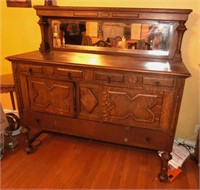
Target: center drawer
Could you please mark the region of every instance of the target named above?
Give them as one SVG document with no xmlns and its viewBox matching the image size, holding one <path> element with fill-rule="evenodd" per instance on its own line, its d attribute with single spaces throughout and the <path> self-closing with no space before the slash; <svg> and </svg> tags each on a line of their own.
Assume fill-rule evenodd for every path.
<svg viewBox="0 0 200 190">
<path fill-rule="evenodd" d="M 113 82 L 119 82 L 123 83 L 124 81 L 124 75 L 119 73 L 115 73 L 103 72 L 95 72 L 94 75 L 94 79 L 98 81 L 107 81 L 108 83 Z"/>
<path fill-rule="evenodd" d="M 82 78 L 83 76 L 83 70 L 77 69 L 72 69 L 68 68 L 70 69 L 62 68 L 55 68 L 55 75 L 61 76 L 65 76 L 69 78 Z"/>
</svg>

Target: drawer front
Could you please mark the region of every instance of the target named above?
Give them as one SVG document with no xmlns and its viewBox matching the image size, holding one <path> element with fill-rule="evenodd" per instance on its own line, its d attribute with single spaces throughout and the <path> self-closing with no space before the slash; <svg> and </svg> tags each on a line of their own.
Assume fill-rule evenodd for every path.
<svg viewBox="0 0 200 190">
<path fill-rule="evenodd" d="M 166 142 L 170 142 L 166 140 L 171 137 L 166 133 L 158 130 L 151 130 L 139 128 L 125 127 L 124 138 L 124 142 L 129 145 L 132 145 L 140 147 L 148 148 L 158 150 L 166 150 L 167 147 L 170 147 L 173 146 Z"/>
<path fill-rule="evenodd" d="M 39 66 L 31 65 L 19 64 L 19 70 L 20 72 L 24 72 L 28 74 L 32 75 L 36 74 L 41 75 L 41 74 L 47 76 L 60 77 L 64 77 L 65 79 L 82 78 L 83 78 L 83 70 L 79 69 L 74 69 L 68 68 L 70 69 L 60 68 L 56 68 L 49 66 Z"/>
<path fill-rule="evenodd" d="M 112 142 L 121 144 L 140 147 L 164 151 L 170 151 L 173 143 L 173 139 L 168 134 L 161 131 L 151 130 L 138 128 L 126 127 L 118 125 L 114 125 L 98 122 L 88 120 L 76 119 L 68 117 L 64 117 L 60 115 L 55 115 L 37 112 L 23 112 L 23 123 L 33 129 L 34 128 L 44 129 L 72 135 L 101 140 L 108 142 Z"/>
<path fill-rule="evenodd" d="M 122 74 L 109 73 L 105 72 L 95 72 L 94 75 L 94 79 L 98 81 L 107 81 L 108 83 L 113 82 L 119 82 L 123 83 L 124 81 L 124 75 Z"/>
<path fill-rule="evenodd" d="M 143 84 L 148 85 L 164 86 L 168 87 L 172 87 L 174 83 L 174 79 L 165 78 L 153 77 L 144 76 L 143 79 Z"/>
<path fill-rule="evenodd" d="M 43 72 L 42 66 L 38 66 L 30 65 L 19 64 L 19 66 L 18 67 L 20 72 L 25 72 L 31 74 L 42 74 Z"/>
<path fill-rule="evenodd" d="M 55 75 L 62 76 L 66 77 L 70 79 L 71 78 L 82 78 L 83 76 L 83 70 L 75 69 L 71 69 L 59 68 L 55 68 Z"/>
</svg>

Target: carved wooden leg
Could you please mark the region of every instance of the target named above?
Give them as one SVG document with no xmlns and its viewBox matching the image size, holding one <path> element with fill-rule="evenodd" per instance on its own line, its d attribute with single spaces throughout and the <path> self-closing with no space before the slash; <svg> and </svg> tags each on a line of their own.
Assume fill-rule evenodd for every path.
<svg viewBox="0 0 200 190">
<path fill-rule="evenodd" d="M 159 174 L 158 173 L 158 178 L 160 181 L 161 182 L 166 182 L 168 179 L 168 174 L 167 176 L 168 168 L 168 161 L 172 159 L 172 157 L 170 153 L 166 152 L 164 152 L 163 154 L 162 152 L 161 158 L 162 162 L 161 163 L 161 170 Z"/>
<path fill-rule="evenodd" d="M 23 127 L 21 131 L 24 135 L 25 133 L 26 139 L 26 141 L 27 145 L 25 149 L 26 152 L 28 153 L 32 153 L 34 149 L 33 150 L 31 139 L 30 141 L 29 133 L 30 129 L 28 127 L 24 126 Z"/>
</svg>

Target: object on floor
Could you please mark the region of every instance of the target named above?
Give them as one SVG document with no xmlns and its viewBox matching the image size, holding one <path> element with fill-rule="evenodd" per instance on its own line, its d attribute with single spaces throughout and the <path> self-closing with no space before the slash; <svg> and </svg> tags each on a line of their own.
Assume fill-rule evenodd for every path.
<svg viewBox="0 0 200 190">
<path fill-rule="evenodd" d="M 176 142 L 174 142 L 173 147 L 171 154 L 172 155 L 172 159 L 168 162 L 169 166 L 176 169 L 182 167 L 182 165 L 187 158 L 189 157 L 190 153 L 184 146 L 180 145 Z M 160 150 L 159 152 L 159 156 L 161 156 L 162 152 Z"/>
<path fill-rule="evenodd" d="M 2 107 L 1 102 L 0 105 L 0 159 L 2 159 L 4 152 L 4 132 L 5 128 L 9 127 L 8 126 L 8 123 L 6 117 L 6 116 Z"/>
<path fill-rule="evenodd" d="M 14 131 L 18 130 L 20 127 L 20 120 L 18 116 L 13 113 L 6 113 L 6 117 L 9 125 L 5 130 L 5 131 L 9 138 L 7 146 L 12 149 L 16 147 L 18 144 L 18 142 L 15 137 L 12 136 L 14 135 L 12 135 Z"/>
<path fill-rule="evenodd" d="M 175 178 L 183 171 L 179 168 L 168 168 L 168 180 L 171 182 L 175 180 Z"/>
</svg>

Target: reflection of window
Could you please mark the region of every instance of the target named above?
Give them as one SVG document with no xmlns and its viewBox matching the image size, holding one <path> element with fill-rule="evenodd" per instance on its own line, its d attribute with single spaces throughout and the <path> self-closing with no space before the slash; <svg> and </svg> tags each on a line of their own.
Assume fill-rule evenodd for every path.
<svg viewBox="0 0 200 190">
<path fill-rule="evenodd" d="M 135 40 L 139 40 L 141 37 L 141 24 L 132 24 L 131 27 L 131 39 Z"/>
<path fill-rule="evenodd" d="M 111 38 L 115 38 L 117 36 L 124 36 L 124 26 L 123 24 L 109 23 L 104 23 L 103 26 L 103 33 L 104 39 Z"/>
<path fill-rule="evenodd" d="M 169 34 L 171 26 L 166 24 L 154 24 L 156 25 L 151 25 L 149 29 L 149 34 L 148 39 L 150 44 L 152 44 L 151 47 L 151 49 L 158 50 L 167 50 L 169 46 Z"/>
<path fill-rule="evenodd" d="M 93 37 L 98 37 L 98 22 L 92 22 L 88 21 L 87 23 L 86 21 L 87 34 L 88 36 Z"/>
</svg>

